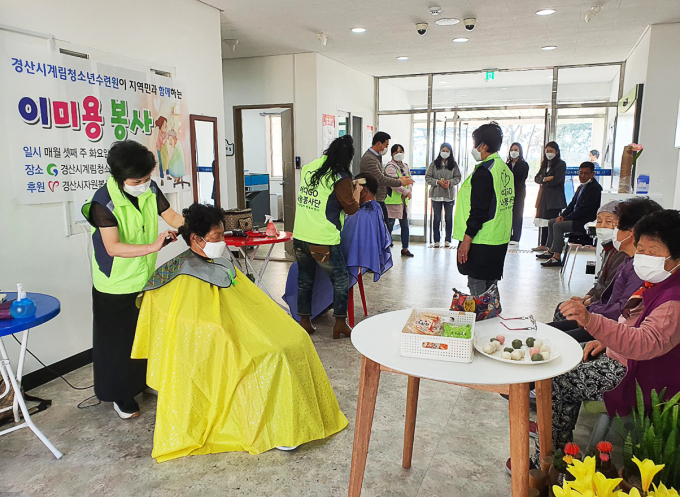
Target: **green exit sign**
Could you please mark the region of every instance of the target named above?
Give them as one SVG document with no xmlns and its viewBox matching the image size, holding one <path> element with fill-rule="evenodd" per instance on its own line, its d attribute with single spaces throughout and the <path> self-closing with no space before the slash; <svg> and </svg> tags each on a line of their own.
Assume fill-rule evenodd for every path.
<svg viewBox="0 0 680 497">
<path fill-rule="evenodd" d="M 493 71 L 487 71 L 485 74 L 485 80 L 488 81 L 494 80 L 495 72 Z"/>
</svg>

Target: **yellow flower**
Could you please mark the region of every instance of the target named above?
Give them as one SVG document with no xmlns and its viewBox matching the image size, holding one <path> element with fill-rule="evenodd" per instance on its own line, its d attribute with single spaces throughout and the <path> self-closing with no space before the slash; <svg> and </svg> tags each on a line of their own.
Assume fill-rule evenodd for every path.
<svg viewBox="0 0 680 497">
<path fill-rule="evenodd" d="M 649 489 L 653 480 L 657 473 L 664 469 L 665 465 L 657 465 L 652 461 L 648 459 L 641 461 L 636 457 L 634 456 L 632 460 L 638 467 L 640 471 L 642 483 L 642 488 L 644 492 L 647 492 Z"/>
<path fill-rule="evenodd" d="M 573 465 L 567 469 L 576 479 L 571 484 L 572 488 L 576 489 L 584 495 L 588 491 L 592 492 L 594 488 L 593 481 L 593 477 L 596 472 L 596 461 L 594 457 L 586 457 L 584 461 L 580 461 L 577 459 L 573 459 Z"/>
<path fill-rule="evenodd" d="M 615 496 L 614 489 L 618 486 L 622 479 L 608 479 L 601 473 L 595 473 L 592 480 L 593 482 L 593 489 L 598 497 L 611 497 Z"/>
<path fill-rule="evenodd" d="M 647 494 L 650 497 L 677 497 L 678 493 L 675 489 L 671 488 L 671 489 L 666 488 L 662 482 L 658 487 L 654 484 L 654 491 Z"/>
<path fill-rule="evenodd" d="M 641 497 L 641 495 L 637 488 L 632 488 L 631 492 L 628 494 L 622 491 L 620 491 L 616 493 L 616 497 Z"/>
<path fill-rule="evenodd" d="M 568 465 L 571 465 L 573 462 L 573 457 L 570 455 L 566 455 L 563 457 L 563 461 Z"/>
</svg>

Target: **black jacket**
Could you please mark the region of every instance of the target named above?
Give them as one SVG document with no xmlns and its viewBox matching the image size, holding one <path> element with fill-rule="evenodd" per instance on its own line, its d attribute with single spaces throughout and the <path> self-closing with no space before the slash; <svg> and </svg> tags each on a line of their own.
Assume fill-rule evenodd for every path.
<svg viewBox="0 0 680 497">
<path fill-rule="evenodd" d="M 513 174 L 514 178 L 515 200 L 515 204 L 521 203 L 523 204 L 526 193 L 526 182 L 529 171 L 529 164 L 524 160 L 519 160 L 513 165 L 511 160 L 507 164 Z"/>
<path fill-rule="evenodd" d="M 586 223 L 596 220 L 597 216 L 597 212 L 600 206 L 602 189 L 601 185 L 594 179 L 587 184 L 579 187 L 570 203 L 561 215 L 565 220 L 569 220 L 573 222 L 573 230 L 583 232 Z"/>
</svg>

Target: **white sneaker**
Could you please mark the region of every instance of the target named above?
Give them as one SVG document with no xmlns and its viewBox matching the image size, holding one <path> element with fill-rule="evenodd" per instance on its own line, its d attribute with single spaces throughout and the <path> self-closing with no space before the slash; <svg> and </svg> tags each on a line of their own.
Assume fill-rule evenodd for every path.
<svg viewBox="0 0 680 497">
<path fill-rule="evenodd" d="M 119 407 L 117 402 L 113 402 L 113 406 L 114 410 L 120 418 L 125 420 L 135 418 L 140 415 L 139 407 L 137 404 L 135 407 L 136 401 L 134 404 L 127 406 L 123 406 L 123 408 Z"/>
<path fill-rule="evenodd" d="M 438 248 L 440 247 L 440 243 L 439 242 L 435 242 L 434 244 L 434 248 Z"/>
<path fill-rule="evenodd" d="M 446 247 L 444 248 L 449 248 L 451 244 L 450 242 L 446 241 L 444 246 Z"/>
<path fill-rule="evenodd" d="M 277 446 L 276 449 L 282 451 L 292 451 L 298 448 L 300 446 Z"/>
<path fill-rule="evenodd" d="M 515 241 L 510 241 L 509 244 L 511 246 L 519 246 L 519 242 Z"/>
</svg>

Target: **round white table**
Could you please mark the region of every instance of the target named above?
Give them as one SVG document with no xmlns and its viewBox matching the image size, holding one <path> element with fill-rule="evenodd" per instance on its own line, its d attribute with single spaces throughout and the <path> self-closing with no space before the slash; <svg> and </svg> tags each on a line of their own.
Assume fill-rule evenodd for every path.
<svg viewBox="0 0 680 497">
<path fill-rule="evenodd" d="M 407 309 L 378 315 L 364 320 L 353 329 L 351 336 L 354 347 L 363 355 L 350 479 L 349 497 L 360 497 L 380 375 L 384 371 L 408 375 L 408 387 L 404 442 L 403 467 L 410 468 L 414 440 L 419 384 L 421 378 L 455 384 L 471 388 L 509 395 L 510 427 L 510 453 L 512 461 L 512 497 L 526 497 L 529 486 L 529 395 L 530 383 L 535 382 L 540 444 L 542 458 L 552 454 L 552 378 L 572 370 L 581 362 L 583 353 L 578 342 L 561 331 L 538 322 L 536 331 L 511 331 L 504 327 L 499 318 L 478 322 L 475 326 L 475 336 L 487 336 L 523 334 L 551 341 L 562 353 L 559 357 L 545 364 L 535 365 L 509 364 L 486 357 L 476 351 L 472 363 L 460 363 L 400 356 L 400 333 L 413 309 Z M 509 328 L 519 328 L 529 321 L 507 321 Z"/>
</svg>

